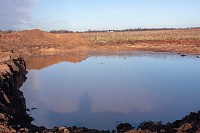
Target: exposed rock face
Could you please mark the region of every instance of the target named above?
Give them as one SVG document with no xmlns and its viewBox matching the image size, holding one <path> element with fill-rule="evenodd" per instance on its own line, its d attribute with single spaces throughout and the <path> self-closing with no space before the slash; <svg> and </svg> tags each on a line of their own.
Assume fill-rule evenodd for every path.
<svg viewBox="0 0 200 133">
<path fill-rule="evenodd" d="M 20 127 L 26 127 L 30 126 L 33 119 L 26 113 L 26 108 L 25 99 L 23 95 L 23 92 L 19 90 L 19 89 L 25 81 L 27 72 L 26 69 L 26 65 L 22 58 L 17 58 L 19 59 L 13 59 L 6 62 L 0 64 L 1 68 L 0 69 L 0 130 L 2 130 L 6 132 L 13 129 L 11 127 L 7 129 L 6 130 L 6 125 L 17 125 Z M 14 131 L 15 130 L 11 131 L 14 132 Z"/>
<path fill-rule="evenodd" d="M 131 124 L 127 123 L 123 123 L 119 124 L 116 128 L 118 133 L 119 132 L 120 133 L 128 131 L 134 129 Z"/>
<path fill-rule="evenodd" d="M 183 118 L 184 119 L 178 120 L 174 121 L 176 122 L 171 123 L 163 124 L 160 122 L 154 122 L 150 121 L 148 122 L 144 122 L 139 125 L 138 129 L 133 129 L 128 131 L 127 133 L 147 133 L 152 132 L 173 133 L 199 133 L 200 131 L 200 111 L 196 113 L 193 112 Z"/>
</svg>

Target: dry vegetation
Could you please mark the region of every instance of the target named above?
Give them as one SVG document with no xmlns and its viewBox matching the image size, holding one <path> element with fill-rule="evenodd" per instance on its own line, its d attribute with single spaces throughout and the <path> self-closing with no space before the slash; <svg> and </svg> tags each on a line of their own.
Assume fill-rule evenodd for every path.
<svg viewBox="0 0 200 133">
<path fill-rule="evenodd" d="M 200 29 L 187 29 L 183 30 L 162 30 L 142 31 L 120 32 L 105 32 L 87 33 L 83 33 L 83 35 L 91 40 L 95 44 L 94 48 L 98 49 L 125 50 L 143 50 L 156 51 L 169 52 L 173 52 L 189 54 L 200 54 Z"/>
<path fill-rule="evenodd" d="M 144 31 L 140 31 L 122 32 L 106 32 L 88 33 L 84 33 L 84 35 L 97 43 L 108 43 L 122 41 L 147 41 L 166 40 L 188 40 L 200 40 L 200 29 L 193 29 L 191 30 L 160 30 Z"/>
</svg>

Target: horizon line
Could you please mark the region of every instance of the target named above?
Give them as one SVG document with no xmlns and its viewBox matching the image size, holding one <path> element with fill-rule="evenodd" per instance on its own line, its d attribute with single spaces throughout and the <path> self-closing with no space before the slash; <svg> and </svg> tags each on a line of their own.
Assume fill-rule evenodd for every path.
<svg viewBox="0 0 200 133">
<path fill-rule="evenodd" d="M 176 30 L 181 29 L 200 29 L 200 26 L 193 26 L 189 27 L 182 27 L 176 28 L 178 27 L 174 28 L 176 27 L 164 27 L 154 28 L 156 27 L 148 28 L 143 28 L 139 27 L 137 28 L 133 28 L 117 29 L 105 29 L 99 30 L 95 29 L 81 30 L 75 30 L 63 29 L 59 29 L 45 30 L 38 28 L 27 29 L 21 30 L 15 30 L 11 29 L 7 30 L 1 30 L 0 28 L 0 31 L 7 32 L 15 32 L 29 30 L 39 30 L 49 32 L 57 31 L 61 31 L 76 32 L 99 32 L 114 31 L 133 31 L 148 30 L 171 30 L 169 29 L 173 30 L 172 29 Z"/>
</svg>

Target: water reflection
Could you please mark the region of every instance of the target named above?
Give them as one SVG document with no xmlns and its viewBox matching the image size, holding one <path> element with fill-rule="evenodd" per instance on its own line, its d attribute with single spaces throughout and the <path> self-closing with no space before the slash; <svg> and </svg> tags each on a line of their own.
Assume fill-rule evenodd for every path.
<svg viewBox="0 0 200 133">
<path fill-rule="evenodd" d="M 35 124 L 42 125 L 49 127 L 65 125 L 72 126 L 74 125 L 100 129 L 112 129 L 120 122 L 128 122 L 134 124 L 140 123 L 145 120 L 164 121 L 172 121 L 180 118 L 187 114 L 191 111 L 195 111 L 199 110 L 200 105 L 199 101 L 200 99 L 198 95 L 200 92 L 199 86 L 200 68 L 200 60 L 192 57 L 182 57 L 174 55 L 151 54 L 137 55 L 132 55 L 113 56 L 96 56 L 90 57 L 86 60 L 80 63 L 76 64 L 68 62 L 63 62 L 46 68 L 41 70 L 29 70 L 28 79 L 23 88 L 26 99 L 28 108 L 37 107 L 37 110 L 31 111 L 32 115 L 35 119 Z"/>
<path fill-rule="evenodd" d="M 85 52 L 83 51 L 81 52 L 71 52 L 63 54 L 48 55 L 48 54 L 41 55 L 37 55 L 32 57 L 28 57 L 30 58 L 26 59 L 27 69 L 32 70 L 30 69 L 40 70 L 44 68 L 48 67 L 52 65 L 57 64 L 61 62 L 68 62 L 79 63 L 84 60 L 89 56 L 90 56 L 90 53 L 85 51 Z"/>
</svg>

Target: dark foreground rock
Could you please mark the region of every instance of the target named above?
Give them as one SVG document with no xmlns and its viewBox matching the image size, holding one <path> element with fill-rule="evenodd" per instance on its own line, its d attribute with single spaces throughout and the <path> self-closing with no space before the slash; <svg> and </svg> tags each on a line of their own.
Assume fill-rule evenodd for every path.
<svg viewBox="0 0 200 133">
<path fill-rule="evenodd" d="M 29 116 L 26 112 L 26 106 L 25 99 L 23 95 L 23 92 L 19 90 L 19 89 L 25 81 L 27 72 L 26 69 L 26 65 L 23 59 L 22 58 L 19 58 L 15 59 L 11 59 L 0 63 L 0 130 L 3 132 L 14 132 L 17 130 L 14 130 L 23 127 L 30 127 L 32 122 L 33 118 Z"/>
<path fill-rule="evenodd" d="M 101 131 L 94 129 L 90 129 L 83 127 L 56 127 L 52 129 L 48 129 L 44 127 L 39 127 L 32 124 L 31 123 L 34 119 L 27 114 L 28 109 L 26 108 L 26 104 L 25 99 L 23 95 L 23 92 L 19 89 L 26 80 L 26 75 L 27 73 L 26 68 L 26 64 L 22 58 L 13 59 L 9 58 L 11 59 L 5 60 L 0 62 L 0 132 L 6 133 L 15 132 L 22 133 L 31 132 L 54 133 L 108 133 L 111 131 Z M 176 132 L 180 133 L 187 132 L 191 133 L 200 132 L 200 111 L 196 113 L 193 112 L 186 116 L 182 120 L 178 120 L 172 123 L 162 124 L 162 122 L 154 122 L 150 121 L 141 123 L 138 128 L 134 128 L 131 124 L 127 123 L 122 123 L 117 126 L 116 129 L 111 132 L 116 133 L 125 133 L 123 132 L 132 133 L 150 133 L 154 132 L 163 133 L 176 133 Z"/>
<path fill-rule="evenodd" d="M 133 129 L 126 132 L 129 133 L 149 133 L 153 132 L 160 133 L 200 133 L 200 111 L 196 113 L 195 112 L 191 112 L 190 114 L 186 116 L 182 119 L 180 120 L 176 120 L 176 121 L 172 123 L 162 124 L 162 122 L 154 122 L 150 121 L 141 123 L 138 127 L 137 129 Z M 123 125 L 126 127 L 124 127 L 126 130 L 127 126 L 128 125 Z M 120 128 L 123 129 L 123 127 Z M 119 132 L 119 131 L 120 130 L 116 131 Z"/>
</svg>

